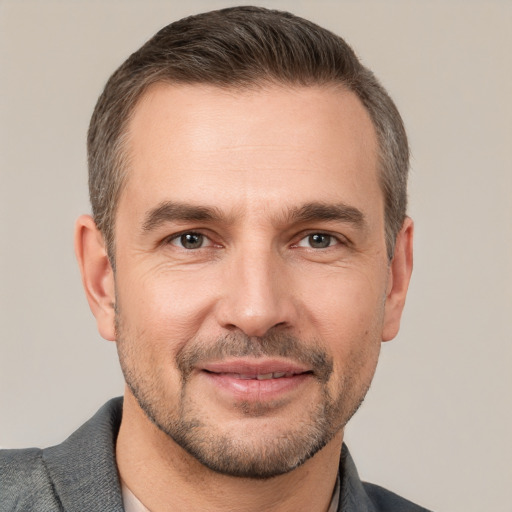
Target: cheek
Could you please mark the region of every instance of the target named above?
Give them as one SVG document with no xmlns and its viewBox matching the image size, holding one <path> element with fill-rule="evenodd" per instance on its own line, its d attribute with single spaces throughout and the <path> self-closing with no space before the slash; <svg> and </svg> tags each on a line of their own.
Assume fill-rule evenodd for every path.
<svg viewBox="0 0 512 512">
<path fill-rule="evenodd" d="M 181 272 L 170 273 L 157 272 L 136 276 L 131 276 L 119 281 L 120 284 L 117 289 L 117 297 L 124 319 L 135 336 L 146 338 L 151 337 L 154 341 L 161 340 L 168 345 L 178 345 L 186 342 L 190 337 L 194 336 L 210 307 L 213 298 L 209 291 L 210 287 L 197 275 L 195 276 L 189 272 Z"/>
<path fill-rule="evenodd" d="M 386 284 L 385 276 L 380 273 L 372 274 L 351 269 L 337 269 L 337 271 L 330 272 L 302 282 L 302 288 L 303 306 L 317 332 L 327 339 L 332 340 L 360 342 L 368 338 L 380 337 L 379 330 L 382 326 L 384 311 L 384 303 Z"/>
<path fill-rule="evenodd" d="M 355 272 L 339 272 L 329 276 L 324 280 L 317 279 L 316 284 L 321 286 L 310 287 L 308 305 L 304 305 L 309 323 L 315 330 L 309 334 L 319 339 L 333 358 L 335 378 L 332 385 L 364 387 L 369 384 L 375 370 L 381 345 L 384 313 L 385 280 L 382 276 L 370 278 L 367 274 Z"/>
</svg>

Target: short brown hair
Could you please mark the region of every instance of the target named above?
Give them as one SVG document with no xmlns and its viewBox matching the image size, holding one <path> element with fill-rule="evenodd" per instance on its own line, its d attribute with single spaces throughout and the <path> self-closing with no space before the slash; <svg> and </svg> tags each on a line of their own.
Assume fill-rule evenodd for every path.
<svg viewBox="0 0 512 512">
<path fill-rule="evenodd" d="M 125 144 L 127 124 L 137 102 L 150 85 L 159 82 L 186 84 L 207 84 L 231 88 L 239 88 L 268 83 L 278 83 L 291 86 L 340 85 L 355 93 L 368 111 L 376 131 L 379 147 L 380 184 L 383 192 L 385 205 L 385 231 L 388 257 L 392 259 L 396 237 L 406 216 L 409 153 L 407 139 L 402 120 L 394 103 L 370 70 L 361 64 L 353 51 L 342 38 L 311 22 L 286 12 L 254 7 L 234 7 L 188 17 L 166 26 L 127 59 L 108 81 L 96 105 L 91 121 L 88 135 L 89 189 L 94 219 L 104 238 L 109 256 L 114 266 L 114 233 L 116 209 L 127 171 Z"/>
</svg>

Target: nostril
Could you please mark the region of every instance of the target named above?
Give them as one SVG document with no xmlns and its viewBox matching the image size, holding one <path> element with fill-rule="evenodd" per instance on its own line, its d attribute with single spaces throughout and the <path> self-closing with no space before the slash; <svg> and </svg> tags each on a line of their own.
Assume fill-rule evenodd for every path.
<svg viewBox="0 0 512 512">
<path fill-rule="evenodd" d="M 248 295 L 241 296 L 237 293 L 231 293 L 218 302 L 215 313 L 216 319 L 220 326 L 228 332 L 234 333 L 239 330 L 249 337 L 259 337 L 263 336 L 268 332 L 274 329 L 282 330 L 288 328 L 293 323 L 296 318 L 296 313 L 293 306 L 287 300 L 279 298 L 266 300 L 259 295 L 253 299 Z"/>
</svg>

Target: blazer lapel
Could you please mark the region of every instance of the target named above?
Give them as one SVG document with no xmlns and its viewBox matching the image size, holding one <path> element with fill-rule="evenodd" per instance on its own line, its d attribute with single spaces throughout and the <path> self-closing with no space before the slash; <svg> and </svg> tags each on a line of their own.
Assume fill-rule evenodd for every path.
<svg viewBox="0 0 512 512">
<path fill-rule="evenodd" d="M 118 474 L 115 459 L 115 444 L 120 424 L 122 413 L 122 398 L 116 398 L 108 402 L 87 422 L 83 425 L 67 439 L 62 444 L 43 450 L 43 460 L 46 466 L 56 493 L 61 502 L 64 509 L 68 512 L 123 512 L 122 498 Z"/>
</svg>

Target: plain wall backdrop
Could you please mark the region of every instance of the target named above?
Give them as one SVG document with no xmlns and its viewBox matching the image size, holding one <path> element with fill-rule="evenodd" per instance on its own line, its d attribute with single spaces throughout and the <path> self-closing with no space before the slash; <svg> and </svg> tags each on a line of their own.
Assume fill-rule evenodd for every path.
<svg viewBox="0 0 512 512">
<path fill-rule="evenodd" d="M 266 0 L 254 4 L 293 11 L 342 35 L 389 90 L 404 118 L 412 149 L 410 213 L 416 222 L 415 270 L 399 337 L 383 346 L 380 365 L 366 402 L 347 427 L 346 438 L 362 478 L 382 485 L 439 512 L 510 512 L 512 480 L 512 180 L 512 1 L 420 1 Z M 83 294 L 72 246 L 74 219 L 88 210 L 85 140 L 90 115 L 104 83 L 118 65 L 161 27 L 188 14 L 233 5 L 237 2 L 208 0 L 70 1 L 4 0 L 0 5 L 0 441 L 3 448 L 52 445 L 64 439 L 109 398 L 122 393 L 123 387 L 114 344 L 101 340 Z"/>
</svg>

